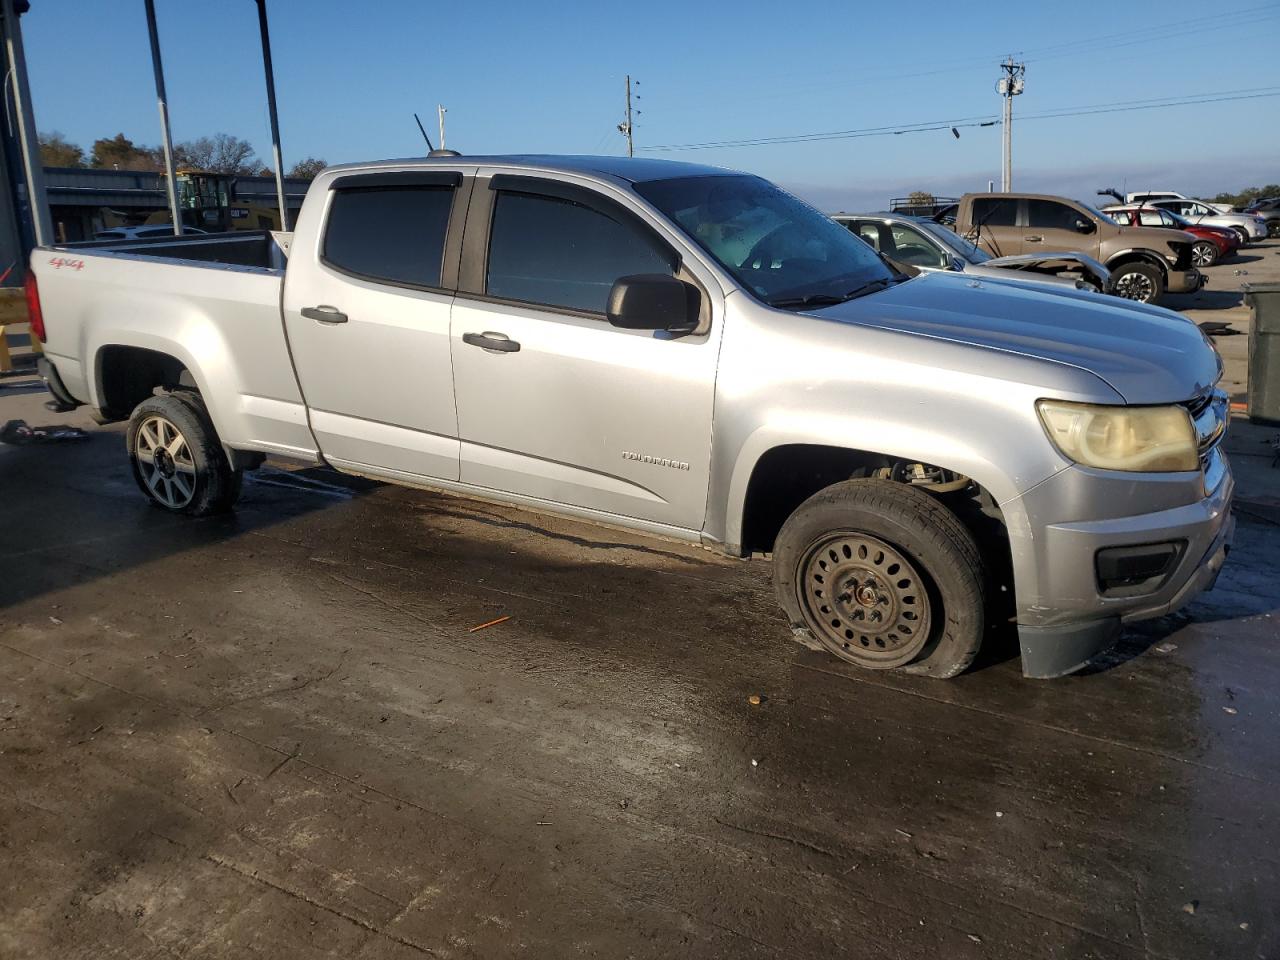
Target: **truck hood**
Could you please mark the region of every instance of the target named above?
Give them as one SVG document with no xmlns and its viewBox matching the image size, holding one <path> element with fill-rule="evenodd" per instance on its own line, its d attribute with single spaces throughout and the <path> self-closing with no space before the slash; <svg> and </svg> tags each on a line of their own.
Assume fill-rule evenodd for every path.
<svg viewBox="0 0 1280 960">
<path fill-rule="evenodd" d="M 1187 232 L 1166 227 L 1130 226 L 1121 226 L 1117 234 L 1132 248 L 1144 247 L 1164 256 L 1171 252 L 1170 242 L 1191 244 L 1195 243 L 1195 237 Z"/>
<path fill-rule="evenodd" d="M 1220 360 L 1209 341 L 1195 324 L 1169 310 L 1079 291 L 938 273 L 925 274 L 884 290 L 845 303 L 810 311 L 813 315 L 830 320 L 939 339 L 1075 367 L 1098 376 L 1130 404 L 1160 404 L 1189 400 L 1211 388 L 1220 377 Z"/>
</svg>

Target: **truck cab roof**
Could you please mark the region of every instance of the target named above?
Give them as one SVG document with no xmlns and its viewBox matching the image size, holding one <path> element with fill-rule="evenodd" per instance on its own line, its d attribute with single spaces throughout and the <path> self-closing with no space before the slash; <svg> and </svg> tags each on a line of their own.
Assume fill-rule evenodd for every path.
<svg viewBox="0 0 1280 960">
<path fill-rule="evenodd" d="M 432 158 L 416 157 L 339 165 L 328 170 L 376 170 L 382 168 L 402 170 L 406 167 L 429 169 L 435 167 L 454 169 L 460 166 L 477 166 L 494 165 L 508 167 L 519 167 L 547 172 L 587 174 L 632 183 L 689 177 L 735 175 L 738 171 L 687 162 L 659 159 L 607 156 L 514 154 L 510 155 L 466 155 Z"/>
</svg>

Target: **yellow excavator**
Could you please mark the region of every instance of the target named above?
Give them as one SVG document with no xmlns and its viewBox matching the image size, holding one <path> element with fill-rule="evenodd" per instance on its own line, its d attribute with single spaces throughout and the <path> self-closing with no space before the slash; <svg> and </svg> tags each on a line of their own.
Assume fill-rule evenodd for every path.
<svg viewBox="0 0 1280 960">
<path fill-rule="evenodd" d="M 238 202 L 235 176 L 194 169 L 176 170 L 177 198 L 184 226 L 210 232 L 276 230 L 281 229 L 281 218 L 275 206 Z M 170 212 L 166 209 L 152 214 L 145 220 L 145 224 L 165 224 L 171 222 Z"/>
</svg>

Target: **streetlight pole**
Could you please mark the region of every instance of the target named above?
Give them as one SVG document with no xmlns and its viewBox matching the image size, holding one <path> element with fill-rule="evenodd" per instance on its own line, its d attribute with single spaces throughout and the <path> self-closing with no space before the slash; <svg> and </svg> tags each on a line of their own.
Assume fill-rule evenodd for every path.
<svg viewBox="0 0 1280 960">
<path fill-rule="evenodd" d="M 256 0 L 259 23 L 268 102 L 277 195 L 282 231 L 291 230 L 284 186 L 284 178 L 271 49 L 265 0 Z"/>
<path fill-rule="evenodd" d="M 183 236 L 183 226 L 177 199 L 177 188 L 168 110 L 161 54 L 155 12 L 154 0 L 145 0 L 145 9 L 147 18 L 154 75 L 162 133 L 162 143 L 166 172 L 167 194 L 175 236 Z"/>
</svg>

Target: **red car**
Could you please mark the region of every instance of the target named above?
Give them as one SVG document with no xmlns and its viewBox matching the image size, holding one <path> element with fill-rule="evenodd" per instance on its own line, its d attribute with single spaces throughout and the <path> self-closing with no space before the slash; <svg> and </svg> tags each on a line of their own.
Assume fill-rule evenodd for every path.
<svg viewBox="0 0 1280 960">
<path fill-rule="evenodd" d="M 1102 212 L 1120 224 L 1134 226 L 1165 227 L 1179 230 L 1193 235 L 1197 241 L 1192 248 L 1192 263 L 1199 268 L 1211 266 L 1228 256 L 1234 255 L 1240 245 L 1240 235 L 1232 229 L 1193 223 L 1185 218 L 1164 209 L 1134 205 L 1106 207 Z"/>
</svg>

